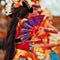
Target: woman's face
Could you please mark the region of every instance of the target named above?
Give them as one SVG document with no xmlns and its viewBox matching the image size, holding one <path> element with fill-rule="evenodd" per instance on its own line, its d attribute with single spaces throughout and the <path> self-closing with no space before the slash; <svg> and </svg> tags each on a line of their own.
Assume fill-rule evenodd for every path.
<svg viewBox="0 0 60 60">
<path fill-rule="evenodd" d="M 32 13 L 29 13 L 27 17 L 28 19 L 32 17 Z"/>
<path fill-rule="evenodd" d="M 33 10 L 32 16 L 36 16 L 38 12 L 37 10 Z"/>
</svg>

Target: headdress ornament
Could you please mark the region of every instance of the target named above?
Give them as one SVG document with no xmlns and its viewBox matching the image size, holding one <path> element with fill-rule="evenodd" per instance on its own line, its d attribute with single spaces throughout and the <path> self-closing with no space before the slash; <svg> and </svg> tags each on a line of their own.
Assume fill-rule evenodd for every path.
<svg viewBox="0 0 60 60">
<path fill-rule="evenodd" d="M 16 1 L 18 2 L 15 2 L 10 0 L 6 0 L 6 15 L 11 15 L 13 13 L 14 9 L 14 8 L 18 8 L 20 6 L 20 2 Z"/>
</svg>

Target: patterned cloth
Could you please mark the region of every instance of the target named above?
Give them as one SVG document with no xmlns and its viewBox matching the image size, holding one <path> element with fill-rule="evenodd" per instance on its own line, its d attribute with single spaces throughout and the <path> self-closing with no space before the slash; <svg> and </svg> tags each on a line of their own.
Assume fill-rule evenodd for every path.
<svg viewBox="0 0 60 60">
<path fill-rule="evenodd" d="M 15 38 L 20 37 L 21 40 L 24 41 L 25 41 L 32 37 L 34 34 L 35 33 L 38 31 L 38 27 L 36 26 L 40 26 L 40 25 L 42 21 L 44 16 L 43 15 L 41 16 L 37 16 L 30 19 L 22 23 L 23 24 L 19 26 L 20 21 L 19 23 L 18 21 L 18 24 L 16 28 L 16 34 Z"/>
<path fill-rule="evenodd" d="M 41 24 L 43 20 L 43 18 L 44 16 L 36 16 L 36 17 L 32 17 L 32 18 L 30 18 L 29 20 L 25 21 L 21 24 L 21 21 L 18 22 L 18 25 L 16 26 L 16 35 L 15 35 L 16 40 L 21 40 L 20 42 L 17 43 L 15 43 L 15 47 L 16 47 L 16 54 L 13 60 L 51 60 L 54 59 L 54 57 L 51 56 L 54 55 L 54 53 L 50 53 L 48 50 L 44 45 L 42 41 L 44 39 L 44 41 L 46 36 L 48 36 L 48 34 L 47 34 L 48 32 L 47 31 L 49 30 L 43 30 L 44 33 L 45 33 L 45 35 L 44 34 L 40 35 L 40 37 L 39 38 L 36 38 L 38 36 L 36 35 L 39 30 L 39 27 L 42 26 Z M 58 59 L 57 55 L 55 54 L 55 58 Z M 41 32 L 41 29 L 39 33 Z M 49 40 L 46 38 L 46 40 Z M 47 33 L 44 32 L 47 32 Z M 45 37 L 43 38 L 43 37 Z M 53 54 L 51 55 L 51 54 Z M 44 25 L 43 25 L 44 26 Z M 41 37 L 42 37 L 42 38 Z M 35 39 L 36 38 L 36 39 Z M 49 53 L 50 53 L 50 54 Z"/>
<path fill-rule="evenodd" d="M 52 52 L 51 51 L 50 56 L 51 60 L 60 60 L 56 53 Z"/>
</svg>

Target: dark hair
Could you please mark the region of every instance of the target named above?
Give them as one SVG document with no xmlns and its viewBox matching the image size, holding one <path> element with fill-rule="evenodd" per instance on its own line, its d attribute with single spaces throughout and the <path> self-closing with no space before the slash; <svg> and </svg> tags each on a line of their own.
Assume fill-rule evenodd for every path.
<svg viewBox="0 0 60 60">
<path fill-rule="evenodd" d="M 33 11 L 33 8 L 31 7 L 30 6 L 26 0 L 22 2 L 24 8 L 25 7 L 28 11 L 30 13 L 34 12 Z"/>
<path fill-rule="evenodd" d="M 15 43 L 14 39 L 15 41 L 16 28 L 16 27 L 18 23 L 18 18 L 22 19 L 26 17 L 28 14 L 28 10 L 25 8 L 21 6 L 18 8 L 14 8 L 14 10 L 13 14 L 10 15 L 10 16 L 12 19 L 8 27 L 7 36 L 6 35 L 5 46 L 6 52 L 4 60 L 12 60 L 14 56 L 15 50 L 14 41 Z"/>
</svg>

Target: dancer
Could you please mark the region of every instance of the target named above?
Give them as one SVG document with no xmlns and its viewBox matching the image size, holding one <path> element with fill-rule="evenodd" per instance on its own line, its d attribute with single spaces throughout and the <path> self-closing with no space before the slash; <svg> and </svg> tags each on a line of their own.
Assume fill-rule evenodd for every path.
<svg viewBox="0 0 60 60">
<path fill-rule="evenodd" d="M 48 26 L 48 23 L 47 25 L 45 28 L 45 24 L 44 26 L 45 23 L 42 22 L 45 22 L 43 20 L 44 16 L 43 16 L 39 14 L 38 16 L 34 16 L 34 18 L 33 18 L 30 16 L 29 15 L 30 12 L 28 8 L 24 6 L 23 7 L 20 5 L 20 1 L 19 4 L 14 4 L 13 6 L 13 10 L 11 15 L 8 15 L 14 20 L 11 20 L 11 22 L 9 26 L 9 28 L 7 33 L 6 42 L 6 46 L 5 44 L 6 48 L 6 51 L 5 60 L 16 60 L 23 59 L 28 60 L 26 59 L 30 60 L 28 59 L 33 60 L 42 60 L 43 58 L 43 60 L 47 58 L 44 57 L 48 57 L 46 55 L 46 51 L 47 49 L 52 47 L 56 45 L 52 44 L 48 44 L 50 43 L 43 44 L 45 43 L 41 42 L 41 40 L 45 39 L 43 38 L 41 38 L 41 32 L 43 33 L 44 31 L 45 34 L 46 36 L 43 36 L 44 34 L 42 36 L 42 37 L 46 37 L 45 38 L 48 37 L 48 35 L 46 35 L 46 33 L 45 32 L 48 31 L 48 28 L 47 26 Z M 39 27 L 43 27 L 43 30 L 42 28 L 43 31 L 39 30 L 42 29 Z M 47 29 L 46 31 L 45 29 L 46 28 L 47 28 Z M 47 59 L 48 60 L 49 60 L 49 58 Z M 25 4 L 24 2 L 23 4 Z M 43 23 L 43 24 L 41 24 L 41 23 Z"/>
<path fill-rule="evenodd" d="M 22 6 L 19 6 L 19 8 L 15 8 L 13 13 L 12 14 L 12 19 L 9 25 L 8 32 L 7 31 L 6 43 L 5 41 L 6 45 L 6 51 L 5 60 L 12 60 L 15 53 L 15 45 L 14 44 L 16 31 L 16 26 L 18 25 L 18 21 L 22 21 L 23 18 L 27 18 L 28 14 L 29 13 L 27 9 Z M 10 17 L 11 17 L 11 16 L 10 15 Z"/>
</svg>

